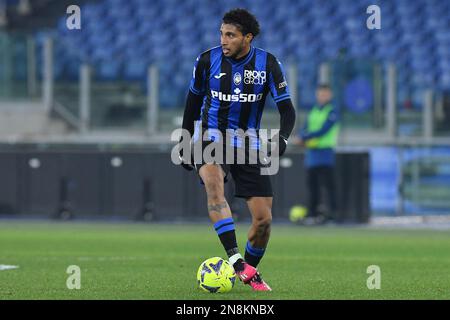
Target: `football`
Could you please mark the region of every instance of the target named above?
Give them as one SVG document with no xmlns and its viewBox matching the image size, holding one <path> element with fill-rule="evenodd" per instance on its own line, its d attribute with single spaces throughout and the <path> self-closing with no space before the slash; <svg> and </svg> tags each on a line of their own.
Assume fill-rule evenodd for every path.
<svg viewBox="0 0 450 320">
<path fill-rule="evenodd" d="M 229 292 L 234 286 L 236 279 L 236 274 L 233 267 L 229 263 L 228 261 L 223 259 L 219 257 L 212 257 L 202 262 L 198 270 L 197 275 L 197 280 L 199 288 L 207 292 L 214 293 L 222 293 Z"/>
<path fill-rule="evenodd" d="M 289 218 L 291 222 L 296 223 L 302 220 L 306 217 L 307 213 L 307 208 L 304 207 L 300 205 L 294 205 L 290 210 L 289 214 Z"/>
</svg>

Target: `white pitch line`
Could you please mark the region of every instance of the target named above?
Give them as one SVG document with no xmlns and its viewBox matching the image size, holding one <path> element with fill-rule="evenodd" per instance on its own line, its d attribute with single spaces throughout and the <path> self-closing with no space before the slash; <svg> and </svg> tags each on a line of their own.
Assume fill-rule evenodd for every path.
<svg viewBox="0 0 450 320">
<path fill-rule="evenodd" d="M 15 269 L 19 268 L 19 266 L 11 265 L 0 265 L 0 271 Z"/>
</svg>

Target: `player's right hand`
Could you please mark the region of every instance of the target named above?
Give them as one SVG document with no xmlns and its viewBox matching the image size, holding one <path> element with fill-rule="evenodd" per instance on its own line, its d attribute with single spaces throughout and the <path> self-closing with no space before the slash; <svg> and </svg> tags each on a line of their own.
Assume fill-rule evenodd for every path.
<svg viewBox="0 0 450 320">
<path fill-rule="evenodd" d="M 178 155 L 181 162 L 181 166 L 188 171 L 192 171 L 194 168 L 194 166 L 187 160 L 183 157 L 183 151 L 184 150 L 180 149 Z"/>
</svg>

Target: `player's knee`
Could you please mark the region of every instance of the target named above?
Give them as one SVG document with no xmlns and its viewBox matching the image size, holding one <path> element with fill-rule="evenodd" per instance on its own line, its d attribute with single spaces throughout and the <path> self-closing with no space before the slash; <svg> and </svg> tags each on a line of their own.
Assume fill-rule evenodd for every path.
<svg viewBox="0 0 450 320">
<path fill-rule="evenodd" d="M 272 223 L 272 217 L 270 214 L 264 216 L 258 217 L 253 220 L 253 223 L 257 229 L 266 229 L 270 227 Z"/>
<path fill-rule="evenodd" d="M 269 236 L 271 228 L 271 224 L 272 220 L 271 216 L 267 216 L 256 219 L 253 220 L 253 225 L 256 235 L 256 237 L 261 239 L 266 238 Z"/>
</svg>

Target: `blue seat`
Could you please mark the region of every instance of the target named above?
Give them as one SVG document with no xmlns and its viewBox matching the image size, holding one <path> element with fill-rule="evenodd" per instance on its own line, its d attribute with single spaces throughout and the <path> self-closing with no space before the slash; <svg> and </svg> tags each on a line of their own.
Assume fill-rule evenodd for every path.
<svg viewBox="0 0 450 320">
<path fill-rule="evenodd" d="M 84 59 L 98 63 L 100 79 L 126 78 L 145 82 L 146 68 L 151 61 L 161 61 L 161 79 L 174 84 L 166 98 L 161 95 L 167 106 L 179 102 L 178 94 L 186 89 L 186 83 L 190 78 L 195 57 L 203 51 L 220 44 L 219 30 L 222 14 L 233 7 L 247 7 L 259 18 L 262 32 L 253 44 L 275 54 L 284 63 L 291 58 L 299 64 L 299 87 L 302 91 L 299 98 L 302 104 L 313 103 L 315 82 L 317 78 L 317 65 L 325 60 L 336 58 L 341 48 L 346 48 L 349 58 L 375 57 L 383 63 L 387 61 L 395 62 L 398 67 L 398 77 L 401 84 L 407 87 L 403 91 L 401 100 L 405 100 L 418 85 L 448 86 L 448 73 L 450 57 L 449 27 L 450 15 L 450 2 L 439 0 L 400 0 L 393 2 L 382 0 L 346 0 L 332 1 L 286 0 L 261 3 L 253 0 L 184 0 L 110 0 L 83 5 L 83 32 L 67 32 L 64 15 L 56 27 L 58 36 L 61 40 L 55 55 L 63 62 L 58 62 L 60 76 L 70 73 L 65 61 L 69 61 L 70 52 L 76 52 L 76 59 Z M 382 30 L 368 30 L 366 26 L 366 8 L 372 4 L 378 4 L 382 10 Z M 168 63 L 167 57 L 173 57 L 174 63 Z M 117 61 L 110 64 L 105 61 Z"/>
<path fill-rule="evenodd" d="M 441 73 L 438 77 L 438 82 L 441 89 L 450 89 L 450 72 L 445 72 L 447 73 Z"/>
<path fill-rule="evenodd" d="M 197 57 L 201 52 L 201 50 L 192 49 L 186 50 L 188 49 L 184 49 L 184 50 L 180 52 L 177 54 L 177 58 L 181 60 L 182 61 L 190 61 L 191 64 L 195 61 Z"/>
<path fill-rule="evenodd" d="M 139 5 L 135 7 L 134 11 L 134 15 L 137 20 L 141 22 L 150 21 L 158 19 L 158 14 L 160 10 L 161 9 L 157 6 L 153 5 L 148 5 L 148 4 L 148 0 L 146 1 L 147 5 L 143 6 L 144 5 Z"/>
<path fill-rule="evenodd" d="M 149 5 L 149 4 L 148 0 L 135 0 L 133 1 L 136 6 L 141 7 L 148 7 Z M 158 5 L 160 1 L 156 0 L 154 0 L 153 2 L 152 0 L 151 6 Z"/>
<path fill-rule="evenodd" d="M 103 16 L 105 12 L 105 8 L 99 4 L 86 3 L 88 4 L 84 4 L 81 8 L 83 20 L 90 20 L 101 19 Z"/>
<path fill-rule="evenodd" d="M 166 90 L 162 90 L 159 94 L 159 104 L 161 108 L 166 109 L 179 107 L 180 104 L 178 104 L 179 99 L 173 89 L 172 90 L 164 89 Z"/>
<path fill-rule="evenodd" d="M 137 34 L 138 28 L 136 21 L 132 19 L 120 19 L 111 24 L 112 29 L 113 27 L 115 33 L 118 34 L 128 34 L 129 36 L 133 36 Z"/>
<path fill-rule="evenodd" d="M 108 2 L 107 6 L 105 6 L 107 15 L 111 17 L 119 18 L 120 17 L 129 17 L 132 13 L 133 8 L 129 3 L 129 1 L 122 2 L 114 4 L 113 2 Z"/>
<path fill-rule="evenodd" d="M 117 59 L 104 59 L 106 60 L 102 60 L 97 63 L 96 72 L 95 74 L 97 79 L 102 80 L 116 80 L 120 78 L 122 69 L 122 61 L 121 61 Z"/>
<path fill-rule="evenodd" d="M 435 33 L 435 36 L 436 40 L 445 45 L 446 45 L 450 46 L 450 29 L 446 29 L 448 30 L 440 30 Z"/>
<path fill-rule="evenodd" d="M 353 57 L 362 58 L 362 57 L 369 58 L 373 56 L 374 56 L 374 54 L 370 45 L 370 44 L 362 42 L 361 43 L 357 43 L 351 46 L 349 52 Z"/>
<path fill-rule="evenodd" d="M 103 5 L 107 5 L 109 7 L 122 7 L 126 6 L 131 2 L 128 0 L 108 0 L 108 3 Z"/>
<path fill-rule="evenodd" d="M 83 26 L 82 25 L 82 30 L 87 31 L 85 30 L 89 31 L 89 34 L 92 33 L 108 32 L 111 28 L 112 20 L 109 18 L 105 18 L 103 19 L 95 20 L 82 22 Z"/>
<path fill-rule="evenodd" d="M 412 70 L 421 72 L 425 72 L 430 70 L 432 68 L 433 64 L 431 61 L 432 60 L 415 59 L 411 59 L 411 62 L 410 60 Z"/>
<path fill-rule="evenodd" d="M 109 31 L 105 30 L 105 32 L 96 32 L 89 35 L 88 41 L 93 48 L 98 48 L 107 46 L 111 44 L 114 39 L 114 35 Z"/>
<path fill-rule="evenodd" d="M 447 72 L 450 71 L 450 59 L 441 59 L 440 61 L 439 59 L 438 65 L 439 69 L 443 72 Z"/>
<path fill-rule="evenodd" d="M 137 58 L 132 60 L 124 62 L 124 69 L 123 73 L 125 81 L 126 80 L 145 80 L 147 76 L 149 65 L 149 63 L 147 59 L 137 59 Z"/>
<path fill-rule="evenodd" d="M 91 58 L 95 60 L 108 59 L 113 57 L 114 53 L 111 49 L 106 46 L 96 46 L 98 47 L 94 47 L 93 50 L 91 54 Z"/>
<path fill-rule="evenodd" d="M 434 74 L 432 74 L 428 71 L 425 71 L 421 72 L 417 71 L 412 73 L 412 83 L 417 87 L 421 87 L 433 85 L 435 80 L 434 78 Z"/>
<path fill-rule="evenodd" d="M 133 59 L 137 58 L 141 59 L 152 60 L 153 56 L 153 48 L 150 44 L 146 43 L 139 43 L 139 41 L 135 43 L 132 43 L 128 46 L 119 50 L 119 52 L 123 52 L 125 57 L 129 59 Z"/>
</svg>

